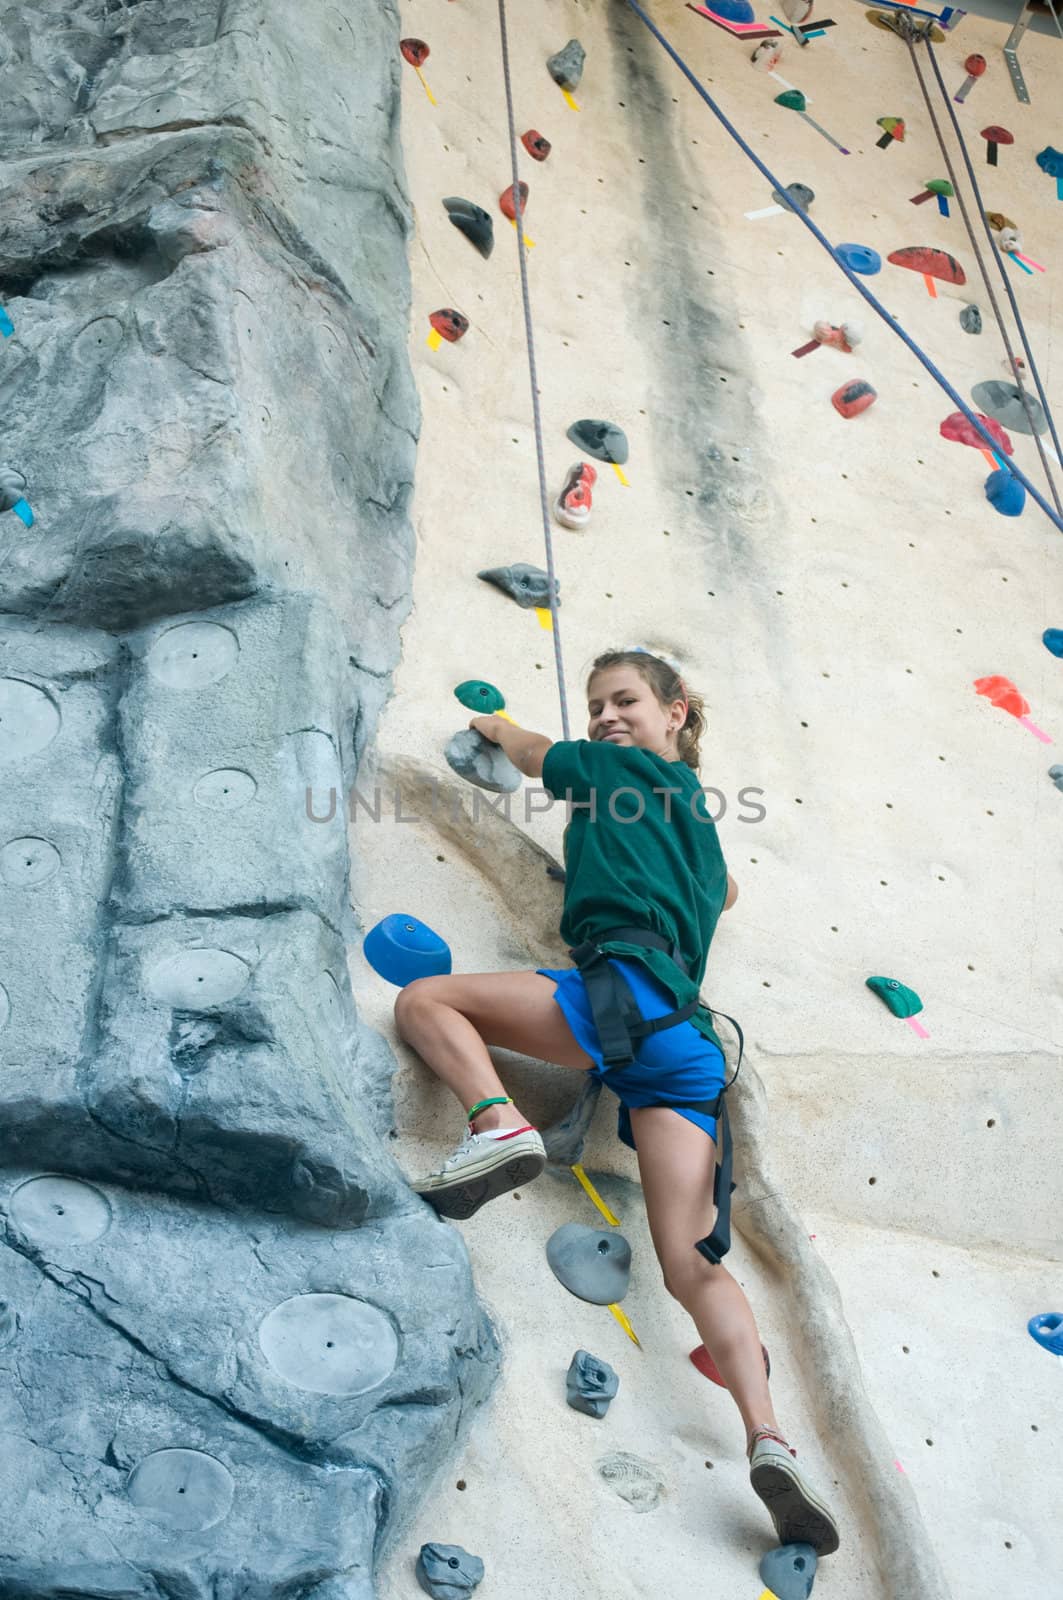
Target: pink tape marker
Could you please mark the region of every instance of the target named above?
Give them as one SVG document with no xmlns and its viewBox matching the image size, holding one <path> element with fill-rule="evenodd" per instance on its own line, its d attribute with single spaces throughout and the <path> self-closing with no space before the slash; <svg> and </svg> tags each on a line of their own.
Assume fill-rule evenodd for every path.
<svg viewBox="0 0 1063 1600">
<path fill-rule="evenodd" d="M 1052 737 L 1032 723 L 1028 717 L 1024 716 L 1017 719 L 1020 723 L 1035 735 L 1041 741 L 1047 743 L 1053 743 Z"/>
<path fill-rule="evenodd" d="M 899 1460 L 895 1460 L 894 1464 L 896 1468 L 900 1473 L 904 1474 L 905 1470 L 901 1464 Z"/>
<path fill-rule="evenodd" d="M 906 1019 L 913 1030 L 920 1038 L 929 1038 L 930 1036 L 928 1032 L 918 1020 L 914 1017 L 910 1017 Z"/>
<path fill-rule="evenodd" d="M 1046 268 L 1032 259 L 1017 251 L 1013 252 L 1018 258 L 1029 266 L 1042 273 L 1046 272 Z"/>
</svg>

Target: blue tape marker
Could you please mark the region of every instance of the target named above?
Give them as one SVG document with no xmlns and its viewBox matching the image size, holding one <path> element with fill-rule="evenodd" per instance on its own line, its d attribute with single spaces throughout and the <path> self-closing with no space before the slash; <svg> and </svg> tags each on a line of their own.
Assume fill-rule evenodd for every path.
<svg viewBox="0 0 1063 1600">
<path fill-rule="evenodd" d="M 34 519 L 32 511 L 25 499 L 20 498 L 14 505 L 12 509 L 20 518 L 28 529 L 33 525 Z"/>
<path fill-rule="evenodd" d="M 10 318 L 4 309 L 0 306 L 0 330 L 6 338 L 14 334 L 14 326 Z"/>
<path fill-rule="evenodd" d="M 806 40 L 825 36 L 827 30 L 819 29 L 808 31 L 802 29 L 802 35 Z M 784 29 L 796 38 L 795 30 L 788 24 L 773 16 L 768 19 L 777 26 Z"/>
<path fill-rule="evenodd" d="M 1063 176 L 1059 176 L 1056 181 L 1057 185 L 1057 198 L 1061 201 L 1063 201 Z"/>
<path fill-rule="evenodd" d="M 936 197 L 937 199 L 939 214 L 946 219 L 950 216 L 950 212 L 947 197 L 943 194 L 938 193 Z"/>
<path fill-rule="evenodd" d="M 1005 252 L 1014 263 L 1018 267 L 1028 275 L 1033 275 L 1032 268 L 1028 267 L 1025 262 L 1020 260 L 1011 252 Z"/>
</svg>

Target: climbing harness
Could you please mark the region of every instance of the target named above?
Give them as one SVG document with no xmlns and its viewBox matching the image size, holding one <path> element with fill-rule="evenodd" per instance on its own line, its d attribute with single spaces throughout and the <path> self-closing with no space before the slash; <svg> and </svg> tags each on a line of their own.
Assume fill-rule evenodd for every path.
<svg viewBox="0 0 1063 1600">
<path fill-rule="evenodd" d="M 686 977 L 690 971 L 677 946 L 662 935 L 645 929 L 624 926 L 607 929 L 568 952 L 582 975 L 594 1024 L 599 1038 L 605 1072 L 634 1062 L 638 1040 L 690 1020 L 701 1004 L 698 998 L 663 1016 L 648 1020 L 641 1016 L 629 986 L 601 948 L 602 943 L 616 941 L 664 951 Z M 694 1246 L 713 1265 L 719 1265 L 731 1247 L 730 1220 L 730 1197 L 735 1186 L 732 1181 L 733 1151 L 725 1095 L 739 1074 L 745 1039 L 735 1019 L 706 1007 L 712 1016 L 723 1015 L 735 1028 L 739 1041 L 739 1059 L 733 1075 L 713 1101 L 667 1103 L 671 1109 L 690 1109 L 718 1119 L 722 1133 L 714 1181 L 714 1202 L 718 1208 L 714 1231 Z"/>
</svg>

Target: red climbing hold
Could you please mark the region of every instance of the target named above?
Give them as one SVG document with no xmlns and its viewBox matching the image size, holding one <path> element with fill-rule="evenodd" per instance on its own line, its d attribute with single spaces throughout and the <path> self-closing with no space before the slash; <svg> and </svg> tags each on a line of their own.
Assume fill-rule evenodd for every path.
<svg viewBox="0 0 1063 1600">
<path fill-rule="evenodd" d="M 408 38 L 400 41 L 400 49 L 405 60 L 416 68 L 421 68 L 431 52 L 427 43 L 422 40 L 414 38 Z"/>
<path fill-rule="evenodd" d="M 469 329 L 469 321 L 463 314 L 452 308 L 443 308 L 429 314 L 429 320 L 432 327 L 447 342 L 458 342 Z"/>
<path fill-rule="evenodd" d="M 990 125 L 981 131 L 981 135 L 987 142 L 987 163 L 994 166 L 998 165 L 998 146 L 1003 145 L 1009 145 L 1014 143 L 1014 135 L 1000 125 Z"/>
<path fill-rule="evenodd" d="M 978 694 L 987 697 L 993 705 L 1019 718 L 1028 717 L 1031 707 L 1011 681 L 1000 675 L 993 675 L 973 681 Z"/>
<path fill-rule="evenodd" d="M 714 1383 L 721 1387 L 726 1387 L 717 1367 L 703 1344 L 691 1351 L 689 1359 L 700 1373 Z M 766 1375 L 770 1377 L 771 1368 L 769 1356 L 766 1347 L 761 1345 Z"/>
<path fill-rule="evenodd" d="M 989 449 L 984 438 L 980 435 L 962 412 L 953 412 L 940 424 L 939 431 L 943 438 L 982 450 Z M 998 422 L 980 413 L 973 413 L 997 443 L 997 447 L 1010 457 L 1015 451 L 1007 431 Z"/>
<path fill-rule="evenodd" d="M 841 416 L 848 418 L 858 415 L 874 404 L 877 398 L 877 393 L 870 383 L 865 380 L 852 380 L 839 388 L 831 397 L 832 403 Z"/>
<path fill-rule="evenodd" d="M 512 221 L 516 221 L 516 206 L 513 187 L 511 184 L 502 194 L 499 199 L 500 207 L 504 215 Z M 522 215 L 525 214 L 529 192 L 528 185 L 522 181 L 518 185 L 521 211 Z"/>
<path fill-rule="evenodd" d="M 887 259 L 891 263 L 919 273 L 927 277 L 935 278 L 957 285 L 963 285 L 967 280 L 962 266 L 947 252 L 933 247 L 916 246 L 903 248 L 890 253 Z"/>
<path fill-rule="evenodd" d="M 577 531 L 588 524 L 592 503 L 592 489 L 597 477 L 596 470 L 587 462 L 579 462 L 570 468 L 564 487 L 554 506 L 555 517 L 564 526 Z"/>
<path fill-rule="evenodd" d="M 522 136 L 522 144 L 530 156 L 535 160 L 541 162 L 546 160 L 550 153 L 552 146 L 550 142 L 535 129 L 528 129 Z"/>
</svg>

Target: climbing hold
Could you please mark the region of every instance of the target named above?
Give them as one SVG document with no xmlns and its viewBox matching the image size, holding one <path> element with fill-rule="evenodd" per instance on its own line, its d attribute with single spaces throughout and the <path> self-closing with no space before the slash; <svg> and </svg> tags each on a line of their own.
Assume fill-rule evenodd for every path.
<svg viewBox="0 0 1063 1600">
<path fill-rule="evenodd" d="M 580 530 L 588 524 L 592 505 L 592 487 L 596 480 L 596 471 L 589 463 L 577 462 L 569 470 L 565 484 L 553 508 L 555 517 L 561 525 L 574 530 Z"/>
<path fill-rule="evenodd" d="M 1052 779 L 1056 788 L 1063 792 L 1063 765 L 1057 764 L 1048 769 L 1048 774 Z"/>
<path fill-rule="evenodd" d="M 589 419 L 583 419 L 571 424 L 567 431 L 567 437 L 585 452 L 607 463 L 623 465 L 628 459 L 629 449 L 626 435 L 617 425 L 604 421 Z"/>
<path fill-rule="evenodd" d="M 610 1402 L 618 1392 L 619 1380 L 615 1371 L 608 1363 L 595 1358 L 582 1348 L 574 1354 L 566 1376 L 566 1390 L 567 1402 L 571 1408 L 598 1419 L 605 1417 Z"/>
<path fill-rule="evenodd" d="M 453 771 L 475 785 L 495 793 L 513 793 L 521 786 L 522 775 L 505 754 L 501 746 L 487 739 L 474 729 L 463 729 L 454 735 L 445 747 L 444 756 Z"/>
<path fill-rule="evenodd" d="M 831 397 L 832 404 L 842 417 L 850 418 L 859 414 L 871 407 L 877 398 L 877 392 L 867 380 L 852 380 L 839 388 Z"/>
<path fill-rule="evenodd" d="M 547 67 L 552 79 L 563 89 L 573 93 L 578 86 L 582 77 L 586 56 L 586 52 L 577 39 L 571 39 L 561 50 L 547 60 Z"/>
<path fill-rule="evenodd" d="M 808 20 L 813 9 L 814 0 L 782 0 L 782 7 L 785 15 L 792 24 L 798 26 Z"/>
<path fill-rule="evenodd" d="M 1008 130 L 998 125 L 991 125 L 981 131 L 981 135 L 987 142 L 987 161 L 989 165 L 997 166 L 998 162 L 998 149 L 1000 145 L 1009 145 L 1014 143 L 1014 137 Z"/>
<path fill-rule="evenodd" d="M 887 259 L 892 264 L 920 273 L 926 278 L 934 278 L 958 285 L 966 283 L 965 271 L 955 258 L 943 250 L 927 246 L 903 247 L 890 253 Z"/>
<path fill-rule="evenodd" d="M 951 183 L 946 179 L 931 179 L 925 181 L 923 190 L 915 196 L 911 197 L 911 203 L 916 205 L 924 203 L 936 195 L 940 199 L 954 197 L 955 192 Z"/>
<path fill-rule="evenodd" d="M 459 684 L 454 691 L 456 697 L 462 705 L 478 714 L 489 715 L 505 709 L 505 698 L 496 687 L 483 680 L 466 680 Z"/>
<path fill-rule="evenodd" d="M 485 1569 L 483 1561 L 459 1546 L 439 1543 L 429 1543 L 422 1546 L 417 1559 L 415 1571 L 420 1587 L 435 1600 L 461 1600 L 476 1589 L 484 1577 Z"/>
<path fill-rule="evenodd" d="M 923 1004 L 916 992 L 895 979 L 881 976 L 872 976 L 865 980 L 867 986 L 883 1000 L 895 1016 L 905 1018 L 915 1015 L 923 1010 Z"/>
<path fill-rule="evenodd" d="M 806 114 L 806 98 L 802 91 L 795 89 L 789 89 L 775 97 L 775 103 L 796 112 L 812 127 L 837 149 L 847 156 L 850 152 L 837 141 L 819 124 Z"/>
<path fill-rule="evenodd" d="M 510 185 L 500 196 L 499 201 L 500 207 L 504 215 L 511 221 L 516 221 L 516 206 L 513 185 Z M 526 210 L 529 191 L 527 183 L 520 181 L 518 187 L 522 218 Z"/>
<path fill-rule="evenodd" d="M 750 57 L 751 61 L 758 69 L 770 73 L 775 71 L 781 62 L 783 52 L 781 42 L 774 39 L 761 41 L 755 48 Z"/>
<path fill-rule="evenodd" d="M 27 482 L 24 476 L 13 468 L 0 466 L 0 513 L 14 511 L 27 527 L 33 526 L 33 512 L 24 497 Z"/>
<path fill-rule="evenodd" d="M 994 211 L 986 213 L 986 220 L 994 230 L 999 231 L 1006 229 L 1017 229 L 1017 225 L 1008 217 L 1002 213 Z"/>
<path fill-rule="evenodd" d="M 411 915 L 395 913 L 385 917 L 366 934 L 363 943 L 363 954 L 375 971 L 387 981 L 400 988 L 420 977 L 451 973 L 452 968 L 451 952 L 445 941 L 428 926 Z"/>
<path fill-rule="evenodd" d="M 886 148 L 893 142 L 904 142 L 906 131 L 904 119 L 897 117 L 887 116 L 876 119 L 877 125 L 884 129 L 883 134 L 877 142 L 877 148 Z"/>
<path fill-rule="evenodd" d="M 998 469 L 988 475 L 985 481 L 984 490 L 987 500 L 1000 514 L 1010 517 L 1018 517 L 1025 507 L 1026 493 L 1024 486 L 1007 469 Z"/>
<path fill-rule="evenodd" d="M 985 451 L 991 449 L 962 412 L 953 412 L 939 425 L 939 433 L 943 438 Z M 1008 435 L 998 422 L 980 413 L 976 413 L 977 420 L 983 425 L 995 441 L 995 447 L 1010 456 L 1014 453 L 1014 448 Z"/>
<path fill-rule="evenodd" d="M 858 324 L 849 321 L 837 327 L 825 321 L 817 321 L 813 327 L 814 338 L 819 343 L 849 354 L 862 340 L 862 330 Z"/>
<path fill-rule="evenodd" d="M 807 212 L 815 198 L 815 193 L 810 187 L 800 182 L 794 182 L 786 186 L 785 190 L 772 190 L 771 198 L 786 209 L 799 210 Z"/>
<path fill-rule="evenodd" d="M 447 342 L 457 343 L 469 329 L 469 321 L 463 314 L 452 308 L 442 308 L 430 314 L 429 319 L 432 328 Z"/>
<path fill-rule="evenodd" d="M 482 570 L 476 575 L 481 579 L 492 584 L 500 589 L 524 609 L 549 607 L 549 575 L 540 568 L 524 563 L 516 563 L 508 566 Z M 554 590 L 559 605 L 559 582 L 555 577 Z"/>
<path fill-rule="evenodd" d="M 985 412 L 1010 429 L 1028 435 L 1043 434 L 1048 427 L 1046 416 L 1038 400 L 1033 395 L 1024 395 L 1017 385 L 1000 380 L 990 379 L 976 384 L 972 390 L 973 399 Z"/>
<path fill-rule="evenodd" d="M 414 38 L 407 38 L 400 41 L 400 50 L 405 60 L 416 68 L 420 68 L 430 55 L 430 49 L 427 43 L 422 40 Z"/>
<path fill-rule="evenodd" d="M 540 1131 L 550 1164 L 572 1168 L 581 1162 L 584 1144 L 600 1097 L 602 1082 L 599 1078 L 586 1077 L 574 1105 L 555 1123 Z M 557 881 L 565 882 L 565 871 L 551 863 L 547 867 L 547 875 Z"/>
<path fill-rule="evenodd" d="M 968 304 L 961 309 L 959 318 L 961 327 L 966 333 L 974 335 L 980 334 L 982 330 L 982 319 L 979 307 L 974 304 Z"/>
<path fill-rule="evenodd" d="M 1013 682 L 1000 675 L 991 675 L 974 681 L 974 686 L 978 694 L 989 699 L 994 706 L 1007 712 L 1020 720 L 1029 715 L 1030 705 L 1017 689 Z"/>
<path fill-rule="evenodd" d="M 748 0 L 712 0 L 711 10 L 718 16 L 729 22 L 744 24 L 755 22 L 755 15 L 753 7 Z"/>
<path fill-rule="evenodd" d="M 702 1344 L 690 1353 L 690 1360 L 699 1372 L 715 1384 L 721 1387 L 727 1387 L 706 1347 Z M 770 1378 L 771 1369 L 769 1356 L 766 1347 L 761 1344 L 766 1376 Z"/>
<path fill-rule="evenodd" d="M 1055 628 L 1050 628 L 1045 630 L 1042 636 L 1042 640 L 1046 648 L 1057 658 L 1063 658 L 1063 629 Z"/>
<path fill-rule="evenodd" d="M 870 247 L 854 243 L 840 243 L 835 248 L 835 252 L 845 266 L 854 273 L 862 275 L 875 275 L 881 270 L 882 264 L 880 255 Z"/>
<path fill-rule="evenodd" d="M 1036 156 L 1036 163 L 1046 174 L 1055 178 L 1057 198 L 1063 202 L 1063 152 L 1048 146 Z"/>
<path fill-rule="evenodd" d="M 609 1305 L 621 1302 L 627 1291 L 630 1277 L 631 1247 L 625 1236 L 614 1230 L 607 1232 L 576 1223 L 567 1223 L 558 1228 L 549 1238 L 546 1249 L 548 1262 L 559 1282 L 575 1296 L 594 1304 Z"/>
<path fill-rule="evenodd" d="M 999 232 L 998 245 L 1001 250 L 1007 253 L 1020 253 L 1022 246 L 1022 239 L 1015 227 L 1004 227 Z"/>
<path fill-rule="evenodd" d="M 1055 1355 L 1063 1356 L 1063 1315 L 1055 1312 L 1032 1317 L 1028 1324 L 1028 1332 L 1035 1341 Z"/>
<path fill-rule="evenodd" d="M 483 208 L 461 197 L 449 197 L 442 200 L 451 221 L 470 241 L 485 259 L 490 257 L 494 246 L 493 223 L 491 217 Z"/>
<path fill-rule="evenodd" d="M 4 308 L 0 306 L 0 332 L 6 337 L 11 337 L 14 333 L 14 326 L 8 314 Z"/>
<path fill-rule="evenodd" d="M 768 1551 L 762 1558 L 759 1567 L 760 1578 L 776 1600 L 807 1600 L 812 1592 L 818 1560 L 815 1550 L 809 1543 L 790 1543 Z"/>
<path fill-rule="evenodd" d="M 965 59 L 964 66 L 968 76 L 953 99 L 960 104 L 965 100 L 970 90 L 987 69 L 987 63 L 985 57 L 979 54 L 971 54 Z"/>
<path fill-rule="evenodd" d="M 522 143 L 528 154 L 535 160 L 539 162 L 545 161 L 549 155 L 552 147 L 551 143 L 535 129 L 528 129 L 522 136 Z"/>
</svg>

